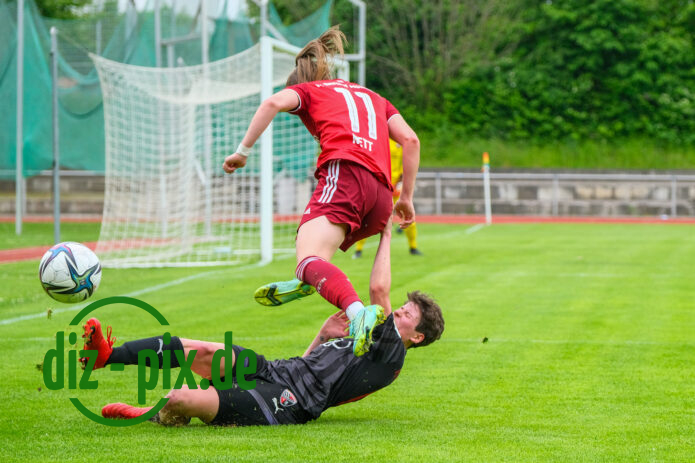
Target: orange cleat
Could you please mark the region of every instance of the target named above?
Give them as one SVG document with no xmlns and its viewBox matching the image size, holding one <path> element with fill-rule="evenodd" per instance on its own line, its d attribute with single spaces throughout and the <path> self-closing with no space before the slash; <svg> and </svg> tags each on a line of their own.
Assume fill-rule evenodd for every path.
<svg viewBox="0 0 695 463">
<path fill-rule="evenodd" d="M 84 350 L 98 350 L 98 355 L 93 369 L 103 368 L 110 356 L 113 350 L 113 345 L 116 339 L 111 337 L 112 331 L 110 325 L 107 329 L 107 339 L 104 338 L 99 320 L 91 317 L 83 327 L 85 333 L 81 336 L 85 339 Z M 89 357 L 79 359 L 85 367 Z"/>
<path fill-rule="evenodd" d="M 114 419 L 129 419 L 136 418 L 150 411 L 152 407 L 136 407 L 123 403 L 111 403 L 103 407 L 101 413 L 103 417 Z"/>
</svg>

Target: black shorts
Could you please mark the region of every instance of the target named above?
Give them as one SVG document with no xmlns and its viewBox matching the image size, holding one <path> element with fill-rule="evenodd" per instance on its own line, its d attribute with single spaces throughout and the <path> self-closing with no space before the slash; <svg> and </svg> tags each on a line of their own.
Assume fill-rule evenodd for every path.
<svg viewBox="0 0 695 463">
<path fill-rule="evenodd" d="M 291 390 L 284 386 L 262 379 L 267 362 L 263 356 L 257 354 L 257 370 L 255 374 L 246 376 L 247 380 L 256 380 L 256 387 L 250 390 L 244 390 L 239 387 L 236 381 L 236 364 L 233 368 L 234 379 L 232 388 L 225 390 L 216 389 L 219 399 L 219 406 L 217 414 L 210 424 L 221 426 L 243 426 L 289 424 L 302 424 L 314 418 L 305 411 L 297 401 L 296 396 Z M 233 348 L 236 358 L 244 348 L 234 344 Z"/>
</svg>

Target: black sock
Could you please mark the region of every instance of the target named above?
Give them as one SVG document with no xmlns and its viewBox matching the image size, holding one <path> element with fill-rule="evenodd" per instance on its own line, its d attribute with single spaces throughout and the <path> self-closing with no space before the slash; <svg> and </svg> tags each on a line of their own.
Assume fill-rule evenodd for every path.
<svg viewBox="0 0 695 463">
<path fill-rule="evenodd" d="M 120 363 L 127 365 L 134 365 L 138 363 L 138 352 L 148 349 L 154 350 L 157 354 L 161 370 L 163 363 L 163 351 L 172 351 L 170 364 L 172 368 L 177 368 L 180 366 L 177 358 L 173 351 L 183 351 L 184 349 L 181 341 L 179 337 L 171 336 L 170 344 L 164 345 L 162 336 L 153 337 L 127 342 L 118 347 L 114 348 L 109 358 L 105 364 Z M 146 362 L 147 366 L 150 366 L 149 357 Z"/>
</svg>

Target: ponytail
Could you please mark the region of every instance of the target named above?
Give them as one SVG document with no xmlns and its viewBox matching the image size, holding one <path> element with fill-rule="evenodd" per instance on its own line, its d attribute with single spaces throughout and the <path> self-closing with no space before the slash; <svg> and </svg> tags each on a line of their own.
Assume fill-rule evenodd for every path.
<svg viewBox="0 0 695 463">
<path fill-rule="evenodd" d="M 296 66 L 288 78 L 286 85 L 288 86 L 306 82 L 332 79 L 333 69 L 331 60 L 335 55 L 342 56 L 344 53 L 344 43 L 346 43 L 346 36 L 339 30 L 339 26 L 334 26 L 323 33 L 320 37 L 309 42 L 297 55 L 295 61 Z"/>
</svg>

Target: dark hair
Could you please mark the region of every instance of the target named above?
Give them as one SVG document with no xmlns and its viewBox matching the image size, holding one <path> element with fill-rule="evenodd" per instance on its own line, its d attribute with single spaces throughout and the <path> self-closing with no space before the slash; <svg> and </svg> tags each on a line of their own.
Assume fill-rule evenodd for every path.
<svg viewBox="0 0 695 463">
<path fill-rule="evenodd" d="M 334 26 L 323 33 L 320 37 L 309 42 L 297 55 L 295 59 L 295 68 L 287 79 L 286 85 L 288 86 L 306 82 L 322 80 L 328 80 L 333 78 L 333 69 L 329 59 L 334 55 L 344 55 L 344 43 L 346 43 L 346 36 L 339 30 L 339 26 Z"/>
<path fill-rule="evenodd" d="M 434 299 L 427 295 L 418 291 L 414 291 L 407 294 L 409 301 L 415 303 L 420 310 L 421 319 L 415 330 L 424 335 L 424 339 L 420 342 L 412 345 L 411 347 L 421 347 L 426 346 L 439 339 L 444 331 L 444 321 L 441 309 Z"/>
</svg>

